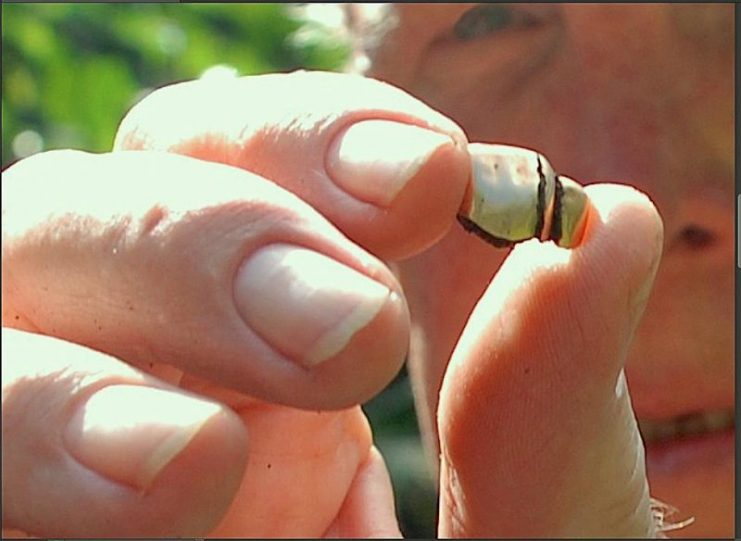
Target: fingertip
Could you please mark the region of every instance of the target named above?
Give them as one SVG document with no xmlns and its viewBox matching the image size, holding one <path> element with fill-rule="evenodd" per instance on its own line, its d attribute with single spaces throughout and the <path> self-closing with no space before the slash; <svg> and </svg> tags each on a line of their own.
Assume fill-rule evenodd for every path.
<svg viewBox="0 0 741 541">
<path fill-rule="evenodd" d="M 586 187 L 591 201 L 592 211 L 584 235 L 583 245 L 588 247 L 587 253 L 593 261 L 591 267 L 609 275 L 615 272 L 614 284 L 623 286 L 632 304 L 640 304 L 640 312 L 652 285 L 660 262 L 663 248 L 663 222 L 654 204 L 647 195 L 628 185 L 610 184 L 599 184 Z M 637 314 L 633 314 L 637 324 Z M 599 277 L 594 276 L 595 283 Z"/>
<path fill-rule="evenodd" d="M 132 487 L 145 493 L 149 492 L 166 470 L 176 463 L 180 455 L 193 453 L 199 441 L 205 439 L 216 453 L 199 453 L 199 458 L 216 466 L 213 470 L 216 476 L 225 470 L 243 467 L 245 441 L 243 428 L 234 414 L 219 404 L 177 391 L 150 387 L 143 385 L 109 385 L 95 392 L 80 404 L 65 428 L 63 437 L 66 448 L 77 460 L 109 479 Z"/>
<path fill-rule="evenodd" d="M 324 538 L 402 538 L 395 512 L 393 488 L 384 460 L 377 448 L 373 446 L 364 462 L 360 465 L 341 508 L 332 524 L 324 534 Z"/>
<path fill-rule="evenodd" d="M 4 464 L 3 495 L 9 505 L 4 506 L 3 525 L 45 536 L 81 537 L 202 536 L 221 519 L 237 489 L 246 461 L 247 444 L 245 430 L 239 418 L 224 406 L 197 398 L 143 374 L 109 356 L 62 340 L 25 332 L 3 330 L 3 421 L 4 427 L 3 456 Z"/>
<path fill-rule="evenodd" d="M 226 515 L 239 488 L 246 470 L 248 451 L 248 434 L 244 424 L 237 414 L 222 406 L 218 413 L 210 418 L 188 444 L 187 448 L 173 459 L 159 474 L 147 491 L 152 506 L 166 505 L 174 507 L 177 513 L 174 534 L 190 537 L 208 535 Z M 183 514 L 182 509 L 189 509 Z"/>
<path fill-rule="evenodd" d="M 383 259 L 394 260 L 409 257 L 427 248 L 442 237 L 453 221 L 469 181 L 471 164 L 466 145 L 457 133 L 445 132 L 438 128 L 413 124 L 411 120 L 397 118 L 393 120 L 362 119 L 341 130 L 329 145 L 325 165 L 328 177 L 348 196 L 339 200 L 345 202 L 334 210 L 351 238 Z"/>
<path fill-rule="evenodd" d="M 393 260 L 410 257 L 428 248 L 441 239 L 454 222 L 470 180 L 471 170 L 471 160 L 465 145 L 454 141 L 438 148 L 399 194 L 390 208 L 392 216 L 398 216 L 396 223 L 391 223 L 389 227 L 379 228 L 377 244 L 383 246 L 386 242 L 389 246 L 384 257 Z"/>
<path fill-rule="evenodd" d="M 382 208 L 389 206 L 397 196 L 439 148 L 453 144 L 453 140 L 446 134 L 404 122 L 378 119 L 366 119 L 351 124 L 334 137 L 328 148 L 325 165 L 329 175 L 338 186 L 355 198 Z"/>
<path fill-rule="evenodd" d="M 336 250 L 330 255 L 301 246 L 279 243 L 262 247 L 248 255 L 236 274 L 234 285 L 234 302 L 243 321 L 259 341 L 272 349 L 271 362 L 266 362 L 258 377 L 265 381 L 264 399 L 306 408 L 339 409 L 363 402 L 381 390 L 397 373 L 406 354 L 409 332 L 408 308 L 400 286 L 389 270 L 373 257 L 359 252 Z"/>
<path fill-rule="evenodd" d="M 599 223 L 611 223 L 617 219 L 616 226 L 624 228 L 630 225 L 634 229 L 646 232 L 645 238 L 660 247 L 663 241 L 663 222 L 656 207 L 648 195 L 629 185 L 606 183 L 587 185 L 585 190 L 589 196 L 591 204 L 591 217 L 590 222 L 593 226 Z"/>
<path fill-rule="evenodd" d="M 647 303 L 662 257 L 664 237 L 663 221 L 654 204 L 647 195 L 630 186 L 614 184 L 602 184 L 588 187 L 593 206 L 593 215 L 584 237 L 590 242 L 594 273 L 602 273 L 608 277 L 614 274 L 614 278 L 608 278 L 615 286 L 615 290 L 625 301 L 621 307 L 627 306 L 626 328 L 631 336 L 637 327 Z M 600 277 L 593 275 L 595 284 Z M 621 317 L 617 312 L 615 317 Z"/>
<path fill-rule="evenodd" d="M 409 345 L 410 321 L 409 309 L 405 300 L 399 292 L 392 291 L 386 303 L 376 317 L 366 326 L 357 332 L 345 348 L 337 355 L 312 369 L 311 379 L 318 388 L 327 389 L 322 393 L 312 393 L 306 396 L 312 403 L 308 406 L 335 409 L 341 409 L 368 401 L 390 383 L 400 370 L 405 360 Z"/>
</svg>

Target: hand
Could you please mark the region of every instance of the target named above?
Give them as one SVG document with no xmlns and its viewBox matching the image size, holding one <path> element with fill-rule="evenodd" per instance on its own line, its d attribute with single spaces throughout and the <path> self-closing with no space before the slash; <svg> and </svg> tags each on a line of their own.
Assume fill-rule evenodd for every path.
<svg viewBox="0 0 741 541">
<path fill-rule="evenodd" d="M 119 132 L 119 146 L 147 146 L 191 153 L 207 161 L 159 152 L 119 152 L 98 156 L 74 152 L 51 152 L 22 161 L 4 174 L 3 316 L 7 331 L 3 344 L 4 526 L 43 536 L 241 536 L 398 535 L 388 477 L 357 404 L 379 391 L 397 372 L 408 345 L 408 313 L 400 287 L 386 266 L 340 232 L 320 212 L 376 254 L 404 256 L 429 246 L 448 229 L 468 179 L 468 159 L 455 126 L 400 91 L 363 79 L 324 75 L 298 75 L 246 79 L 215 87 L 200 81 L 158 91 L 134 109 Z M 350 122 L 380 118 L 406 122 L 384 126 L 394 135 L 421 132 L 405 156 L 392 137 L 399 161 L 379 160 L 356 140 L 385 127 L 373 121 L 348 129 L 339 148 L 336 142 Z M 385 188 L 364 194 L 378 205 L 357 198 L 342 188 L 363 192 L 354 175 L 359 170 Z M 406 174 L 412 178 L 395 200 L 390 193 Z M 188 108 L 176 126 L 167 106 Z M 184 146 L 170 149 L 169 135 Z M 303 103 L 296 103 L 296 88 L 303 90 Z M 301 195 L 313 208 L 276 184 Z M 410 128 L 409 120 L 432 129 Z"/>
<path fill-rule="evenodd" d="M 455 229 L 431 250 L 404 263 L 401 276 L 415 325 L 410 362 L 419 392 L 416 397 L 430 447 L 440 452 L 440 534 L 446 537 L 563 538 L 654 537 L 660 520 L 653 518 L 644 468 L 642 448 L 622 370 L 627 352 L 650 291 L 662 246 L 662 227 L 656 211 L 646 197 L 628 187 L 604 184 L 586 187 L 594 207 L 582 245 L 573 251 L 535 242 L 518 245 L 497 271 L 501 255 L 474 237 Z M 444 293 L 455 287 L 456 295 L 430 295 L 428 289 Z"/>
<path fill-rule="evenodd" d="M 269 164 L 263 174 L 300 195 L 356 241 L 384 259 L 400 259 L 401 276 L 417 327 L 412 353 L 420 408 L 437 421 L 426 423 L 429 439 L 441 438 L 443 455 L 440 534 L 458 536 L 653 535 L 655 531 L 643 465 L 642 447 L 622 375 L 625 354 L 644 307 L 660 257 L 663 230 L 657 213 L 645 196 L 622 186 L 593 186 L 589 191 L 595 207 L 583 248 L 571 252 L 548 245 L 520 245 L 483 296 L 464 330 L 467 316 L 501 261 L 501 253 L 438 217 L 448 215 L 430 210 L 424 197 L 434 193 L 449 205 L 444 212 L 452 212 L 460 198 L 461 175 L 443 170 L 443 159 L 428 168 L 439 173 L 424 179 L 428 188 L 415 194 L 408 216 L 424 221 L 432 240 L 447 228 L 443 241 L 409 259 L 429 243 L 423 242 L 404 251 L 390 250 L 362 235 L 344 213 L 339 215 L 316 193 L 313 181 L 290 187 L 280 162 Z M 325 122 L 324 110 L 348 114 L 353 107 L 371 109 L 380 91 L 401 110 L 427 119 L 430 112 L 398 91 L 366 80 L 324 73 L 272 77 L 277 87 L 234 90 L 235 98 L 214 99 L 207 85 L 201 85 L 202 97 L 160 94 L 129 116 L 117 141 L 125 146 L 182 152 L 209 160 L 210 154 L 199 147 L 200 133 L 217 133 L 223 141 L 240 141 L 223 155 L 230 164 L 253 170 L 246 149 L 265 140 L 249 136 L 262 129 L 261 117 L 249 108 L 243 117 L 233 118 L 242 101 L 274 104 L 282 112 L 296 87 L 309 97 L 302 105 L 311 125 Z M 167 119 L 218 101 L 225 114 L 204 111 L 204 125 L 163 131 Z M 371 133 L 365 146 L 388 158 L 403 138 Z M 373 190 L 360 196 L 376 203 L 382 178 L 366 178 L 351 187 Z M 442 118 L 431 122 L 461 142 L 462 134 Z M 411 235 L 387 217 L 382 230 L 401 237 Z M 268 92 L 286 99 L 259 100 L 260 92 Z M 363 90 L 340 87 L 351 84 L 363 85 Z M 439 409 L 435 402 L 443 380 Z M 413 184 L 399 194 L 403 199 Z M 391 139 L 392 149 L 382 145 Z"/>
<path fill-rule="evenodd" d="M 112 199 L 123 206 L 80 226 L 72 219 L 66 237 L 58 232 L 65 219 L 42 217 L 18 229 L 3 251 L 15 278 L 9 291 L 19 309 L 7 311 L 6 320 L 38 333 L 51 334 L 104 351 L 203 396 L 216 398 L 238 410 L 242 424 L 221 406 L 207 421 L 224 441 L 193 442 L 155 478 L 142 500 L 114 503 L 140 507 L 115 514 L 108 505 L 93 505 L 98 517 L 79 516 L 69 525 L 53 524 L 49 536 L 69 531 L 129 533 L 210 531 L 216 535 L 319 535 L 323 532 L 351 535 L 388 534 L 395 528 L 385 470 L 374 453 L 359 409 L 323 415 L 327 447 L 354 458 L 328 460 L 323 468 L 308 461 L 318 438 L 307 413 L 267 403 L 319 408 L 351 406 L 378 391 L 397 369 L 407 331 L 402 294 L 387 270 L 296 199 L 267 185 L 265 178 L 297 194 L 357 244 L 384 259 L 403 259 L 429 247 L 448 231 L 469 175 L 463 136 L 455 126 L 397 90 L 363 79 L 333 75 L 298 74 L 245 79 L 217 87 L 203 82 L 174 86 L 151 95 L 126 118 L 116 142 L 119 147 L 164 150 L 234 165 L 262 176 L 161 154 L 129 153 L 85 160 L 112 160 L 104 184 L 91 180 L 91 169 L 69 176 L 88 178 L 74 189 L 64 183 L 64 193 L 99 194 L 82 210 L 79 200 L 63 209 L 78 216 L 95 215 L 112 185 L 120 191 Z M 499 261 L 491 248 L 453 228 L 438 247 L 401 265 L 405 288 L 425 340 L 427 365 L 415 364 L 418 395 L 432 417 L 436 411 L 444 458 L 441 473 L 441 533 L 445 535 L 523 535 L 605 531 L 605 535 L 652 532 L 640 444 L 625 391 L 615 394 L 623 358 L 658 260 L 660 225 L 650 204 L 629 189 L 593 190 L 596 212 L 583 247 L 571 253 L 543 246 L 518 247 L 479 303 L 446 370 L 447 361 L 470 310 Z M 300 371 L 284 357 L 300 358 L 306 348 L 282 341 L 256 317 L 246 317 L 238 294 L 232 302 L 229 280 L 250 248 L 278 241 L 306 245 L 371 277 L 399 295 L 333 359 Z M 352 120 L 392 118 L 428 126 L 448 139 L 430 143 L 420 162 L 387 159 L 405 136 L 384 137 L 377 123 L 349 131 L 339 149 L 335 139 Z M 191 490 L 199 474 L 187 466 L 176 472 L 194 479 L 173 488 L 177 465 L 195 450 L 212 453 L 200 473 L 220 489 L 198 499 Z M 292 483 L 277 489 L 265 466 L 283 455 L 288 433 L 291 444 L 307 450 L 290 461 Z M 276 356 L 243 342 L 243 318 L 259 339 L 278 340 Z M 250 432 L 250 459 L 241 489 L 228 485 L 244 458 L 244 425 Z M 19 527 L 35 499 L 31 493 L 3 523 Z M 99 441 L 83 441 L 73 460 L 91 460 Z M 38 442 L 31 437 L 19 454 L 32 461 Z M 124 299 L 132 295 L 145 310 L 130 315 Z M 183 508 L 209 508 L 198 524 Z M 275 520 L 282 509 L 302 510 L 288 521 Z M 43 170 L 21 176 L 44 179 L 58 155 Z M 416 171 L 407 185 L 399 187 L 399 172 Z M 126 247 L 125 258 L 111 258 L 111 246 Z M 123 160 L 151 161 L 126 172 Z M 50 420 L 49 433 L 61 432 L 62 419 Z M 13 380 L 21 397 L 28 376 Z M 235 489 L 237 493 L 226 517 L 218 521 Z M 444 376 L 439 410 L 433 397 Z M 213 192 L 220 176 L 236 176 Z M 575 333 L 564 333 L 566 319 L 574 321 Z M 189 205 L 170 198 L 186 192 Z M 39 517 L 24 524 L 39 532 Z M 156 500 L 158 483 L 169 496 Z M 218 453 L 233 449 L 231 462 Z M 181 160 L 168 171 L 166 160 Z M 125 203 L 128 194 L 143 200 Z"/>
</svg>

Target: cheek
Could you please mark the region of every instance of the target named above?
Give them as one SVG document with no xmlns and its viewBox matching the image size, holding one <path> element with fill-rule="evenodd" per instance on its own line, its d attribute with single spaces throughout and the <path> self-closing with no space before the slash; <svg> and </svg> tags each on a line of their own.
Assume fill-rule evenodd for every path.
<svg viewBox="0 0 741 541">
<path fill-rule="evenodd" d="M 734 302 L 731 294 L 733 277 L 730 268 L 712 271 L 694 266 L 688 261 L 673 261 L 670 254 L 660 269 L 647 307 L 632 344 L 627 364 L 627 371 L 634 408 L 641 415 L 665 416 L 667 411 L 694 411 L 699 403 L 709 409 L 730 407 L 734 402 Z"/>
<path fill-rule="evenodd" d="M 732 210 L 725 205 L 709 205 L 701 212 L 697 207 L 688 212 L 681 203 L 665 222 L 665 247 L 659 271 L 644 320 L 646 332 L 638 337 L 657 344 L 653 347 L 676 351 L 675 356 L 683 364 L 695 363 L 704 360 L 706 372 L 728 378 L 733 349 L 734 323 L 734 273 L 732 261 L 734 257 L 733 227 L 730 221 Z M 697 225 L 707 238 L 704 242 L 694 241 L 685 234 L 688 225 Z M 658 362 L 665 358 L 667 354 L 657 354 Z M 663 336 L 664 340 L 657 340 L 654 336 Z"/>
<path fill-rule="evenodd" d="M 492 59 L 484 55 L 466 55 L 455 49 L 432 53 L 422 59 L 409 90 L 462 125 L 472 141 L 498 142 L 534 148 L 544 153 L 560 172 L 583 181 L 609 180 L 635 183 L 645 190 L 662 189 L 669 173 L 686 168 L 693 154 L 727 152 L 732 136 L 730 129 L 732 114 L 732 70 L 712 59 L 676 53 L 666 28 L 651 29 L 653 38 L 638 41 L 611 34 L 600 42 L 592 28 L 578 28 L 591 37 L 570 36 L 553 45 L 557 50 L 551 54 L 538 50 L 534 59 L 523 58 L 519 64 L 532 63 L 532 69 L 519 69 L 499 51 Z M 618 39 L 622 46 L 616 47 L 608 39 Z M 710 64 L 716 69 L 710 73 L 705 64 Z"/>
<path fill-rule="evenodd" d="M 476 63 L 470 64 L 454 85 L 437 75 L 429 75 L 413 91 L 464 127 L 470 141 L 496 142 L 532 148 L 544 153 L 559 172 L 582 181 L 656 178 L 658 148 L 667 125 L 662 108 L 656 104 L 655 97 L 648 99 L 641 89 L 623 81 L 603 81 L 601 73 L 586 74 L 577 62 L 565 56 L 547 67 L 542 74 L 505 91 L 492 75 L 478 73 L 482 68 Z"/>
<path fill-rule="evenodd" d="M 655 336 L 666 335 L 664 340 L 653 340 L 657 343 L 653 348 L 657 362 L 668 356 L 655 350 L 659 347 L 673 352 L 672 360 L 686 363 L 695 358 L 704 358 L 710 364 L 731 360 L 733 332 L 733 317 L 732 276 L 728 273 L 709 272 L 705 275 L 688 273 L 681 268 L 666 268 L 659 275 L 644 318 L 646 333 L 639 337 L 649 342 Z"/>
</svg>

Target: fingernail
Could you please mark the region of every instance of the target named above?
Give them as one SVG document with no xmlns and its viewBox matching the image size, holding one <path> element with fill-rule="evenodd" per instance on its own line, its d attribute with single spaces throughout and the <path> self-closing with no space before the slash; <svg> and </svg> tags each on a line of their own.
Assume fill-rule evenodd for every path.
<svg viewBox="0 0 741 541">
<path fill-rule="evenodd" d="M 218 404 L 160 389 L 133 385 L 115 385 L 103 388 L 94 394 L 78 408 L 65 429 L 64 442 L 69 452 L 84 465 L 112 480 L 146 490 L 157 476 L 188 444 L 210 418 L 222 411 Z"/>
<path fill-rule="evenodd" d="M 327 170 L 337 185 L 357 199 L 380 206 L 388 206 L 397 195 L 437 149 L 447 144 L 454 145 L 453 139 L 449 136 L 413 125 L 384 120 L 366 120 L 352 125 L 339 135 L 330 146 L 327 161 Z"/>
<path fill-rule="evenodd" d="M 332 357 L 341 351 L 358 331 L 371 322 L 392 295 L 387 287 L 328 257 L 312 250 L 283 244 L 274 244 L 260 249 L 249 257 L 237 273 L 234 292 L 237 309 L 246 323 L 264 339 L 280 352 L 306 366 L 313 366 Z"/>
</svg>

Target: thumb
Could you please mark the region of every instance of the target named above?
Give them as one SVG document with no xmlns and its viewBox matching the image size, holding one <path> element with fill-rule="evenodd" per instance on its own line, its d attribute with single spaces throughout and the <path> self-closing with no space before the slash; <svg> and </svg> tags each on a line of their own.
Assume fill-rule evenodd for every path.
<svg viewBox="0 0 741 541">
<path fill-rule="evenodd" d="M 516 248 L 491 283 L 470 318 L 453 355 L 441 389 L 438 423 L 441 449 L 441 509 L 440 532 L 441 536 L 490 537 L 650 537 L 655 535 L 641 443 L 622 370 L 629 344 L 646 302 L 658 264 L 662 242 L 662 226 L 657 213 L 645 196 L 627 187 L 605 185 L 588 188 L 593 205 L 582 247 L 570 251 L 530 242 Z"/>
<path fill-rule="evenodd" d="M 353 244 L 307 204 L 263 178 L 234 167 L 161 152 L 120 152 L 96 155 L 70 151 L 55 151 L 34 156 L 13 166 L 3 178 L 3 196 L 13 203 L 3 208 L 3 323 L 55 336 L 110 354 L 144 368 L 164 364 L 251 396 L 296 407 L 341 409 L 364 401 L 381 389 L 400 368 L 408 343 L 408 315 L 401 289 L 388 267 Z"/>
</svg>

